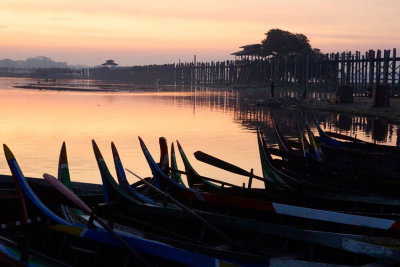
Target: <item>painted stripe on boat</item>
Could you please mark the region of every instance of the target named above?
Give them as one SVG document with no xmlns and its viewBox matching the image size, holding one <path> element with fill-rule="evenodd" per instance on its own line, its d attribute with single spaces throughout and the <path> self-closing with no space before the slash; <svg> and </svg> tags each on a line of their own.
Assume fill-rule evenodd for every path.
<svg viewBox="0 0 400 267">
<path fill-rule="evenodd" d="M 43 204 L 32 190 L 27 182 L 20 169 L 18 164 L 14 158 L 10 162 L 10 166 L 14 171 L 17 177 L 16 177 L 20 185 L 24 192 L 33 203 L 39 208 L 49 217 L 53 220 L 58 223 L 66 224 L 66 225 L 70 224 L 69 222 L 65 220 L 58 216 L 50 210 Z"/>
<path fill-rule="evenodd" d="M 60 168 L 68 168 L 68 164 L 66 163 L 62 163 L 58 166 L 60 166 Z"/>
<path fill-rule="evenodd" d="M 156 202 L 152 199 L 151 199 L 144 195 L 138 192 L 131 186 L 127 180 L 125 172 L 121 161 L 119 157 L 114 155 L 114 163 L 116 170 L 117 176 L 119 183 L 119 187 L 123 189 L 124 191 L 125 192 L 129 194 L 129 192 L 130 192 L 145 203 L 156 204 Z"/>
<path fill-rule="evenodd" d="M 194 266 L 219 266 L 219 260 L 213 257 L 181 249 L 176 248 L 170 245 L 157 241 L 153 240 L 149 240 L 145 238 L 124 233 L 123 237 L 127 242 L 135 248 L 138 252 L 163 258 L 189 265 Z M 121 245 L 107 233 L 101 230 L 96 230 L 88 229 L 85 233 L 84 237 L 106 243 L 116 246 L 120 247 Z"/>
<path fill-rule="evenodd" d="M 190 188 L 186 188 L 186 186 L 182 185 L 171 179 L 163 172 L 162 171 L 154 160 L 143 141 L 140 137 L 138 137 L 140 142 L 141 147 L 145 157 L 149 165 L 153 175 L 153 179 L 154 179 L 157 185 L 155 186 L 160 186 L 159 179 L 161 179 L 168 183 L 170 183 L 182 190 L 182 194 L 194 195 L 194 197 L 198 200 L 204 200 L 204 198 L 201 192 L 194 190 Z"/>
<path fill-rule="evenodd" d="M 391 228 L 395 225 L 399 223 L 394 220 L 371 217 L 357 215 L 337 212 L 307 208 L 276 203 L 273 203 L 273 206 L 277 214 L 287 215 L 292 216 L 322 221 L 339 223 L 344 224 L 365 227 L 376 229 L 389 230 L 389 229 L 399 231 L 397 227 Z"/>
<path fill-rule="evenodd" d="M 92 145 L 96 160 L 97 161 L 101 176 L 102 179 L 103 189 L 104 200 L 107 204 L 109 201 L 109 191 L 106 180 L 106 177 L 104 177 L 104 174 L 102 170 L 102 163 L 106 164 L 105 163 L 102 156 L 100 151 L 95 141 L 93 139 L 92 141 Z"/>
<path fill-rule="evenodd" d="M 141 200 L 146 203 L 150 203 L 154 204 L 156 202 L 151 199 L 146 197 L 142 194 L 138 192 L 131 186 L 127 180 L 125 171 L 124 170 L 121 159 L 120 160 L 119 154 L 115 145 L 112 141 L 111 143 L 112 154 L 113 156 L 115 169 L 116 169 L 117 178 L 119 183 L 119 188 L 123 190 L 123 191 L 131 196 L 133 195 Z"/>
<path fill-rule="evenodd" d="M 15 159 L 14 155 L 13 154 L 6 144 L 3 144 L 3 148 L 7 162 L 11 170 L 15 185 L 15 189 L 17 190 L 17 194 L 19 201 L 20 206 L 21 214 L 24 219 L 26 219 L 28 218 L 28 214 L 27 209 L 24 198 L 24 194 L 22 189 L 17 180 L 10 165 L 10 160 Z"/>
<path fill-rule="evenodd" d="M 267 154 L 268 152 L 264 147 L 264 141 L 261 135 L 261 131 L 259 129 L 257 132 L 257 138 L 262 168 L 264 180 L 281 186 L 289 187 L 289 185 L 285 182 L 270 168 L 269 159 Z M 265 189 L 266 187 L 267 189 L 268 185 L 265 181 Z"/>
<path fill-rule="evenodd" d="M 32 190 L 30 186 L 24 176 L 14 156 L 9 148 L 5 145 L 4 144 L 4 149 L 9 166 L 13 175 L 16 179 L 19 185 L 23 191 L 25 195 L 27 195 L 30 200 L 41 210 L 49 217 L 56 222 L 59 223 L 69 225 L 67 224 L 71 224 L 57 215 L 47 208 L 40 200 Z"/>
<path fill-rule="evenodd" d="M 178 262 L 192 266 L 219 266 L 219 260 L 213 257 L 181 249 L 176 248 L 170 245 L 157 241 L 148 239 L 138 236 L 116 230 L 117 233 L 139 252 L 142 253 Z M 48 228 L 72 235 L 93 240 L 114 246 L 121 247 L 121 244 L 114 239 L 110 234 L 101 229 L 90 229 L 79 226 L 52 225 Z"/>
</svg>

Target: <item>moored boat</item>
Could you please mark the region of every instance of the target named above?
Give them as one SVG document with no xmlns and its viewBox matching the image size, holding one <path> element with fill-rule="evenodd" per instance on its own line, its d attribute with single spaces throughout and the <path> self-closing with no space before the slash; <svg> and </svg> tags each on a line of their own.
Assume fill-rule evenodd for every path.
<svg viewBox="0 0 400 267">
<path fill-rule="evenodd" d="M 277 217 L 290 217 L 293 219 L 304 220 L 303 222 L 319 221 L 319 225 L 322 226 L 324 222 L 330 224 L 341 224 L 356 227 L 354 228 L 363 227 L 385 231 L 390 230 L 395 232 L 399 230 L 397 225 L 400 224 L 395 220 L 371 217 L 331 211 L 327 210 L 322 210 L 305 207 L 272 202 L 268 200 L 263 200 L 255 198 L 234 196 L 229 195 L 201 192 L 191 189 L 184 188 L 165 175 L 157 165 L 147 149 L 143 141 L 139 138 L 143 152 L 153 173 L 153 179 L 157 179 L 162 189 L 168 188 L 169 192 L 180 200 L 190 203 L 197 203 L 197 205 L 208 205 L 213 208 L 224 208 L 225 212 L 228 208 L 231 212 L 235 211 L 242 216 L 250 216 L 256 212 L 258 215 L 262 215 L 272 218 L 266 214 L 273 214 Z"/>
<path fill-rule="evenodd" d="M 210 247 L 198 246 L 190 242 L 185 244 L 178 240 L 159 236 L 158 239 L 150 239 L 155 236 L 146 234 L 144 238 L 168 244 L 173 247 L 182 247 L 193 254 L 183 254 L 192 257 L 196 251 L 203 257 L 199 258 L 194 257 L 191 262 L 173 249 L 168 252 L 184 258 L 179 260 L 167 258 L 164 254 L 168 250 L 152 245 L 147 245 L 152 249 L 158 249 L 162 259 L 161 264 L 182 263 L 185 259 L 187 264 L 198 265 L 213 265 L 217 263 L 227 262 L 239 264 L 261 264 L 265 265 L 280 264 L 301 264 L 309 266 L 318 265 L 322 262 L 326 264 L 332 263 L 336 264 L 359 265 L 370 263 L 378 259 L 385 260 L 393 264 L 399 262 L 399 252 L 390 246 L 396 246 L 396 239 L 382 239 L 370 236 L 310 230 L 299 220 L 292 218 L 290 222 L 270 222 L 258 219 L 256 214 L 256 220 L 205 212 L 198 213 L 234 236 L 236 240 L 241 240 L 238 229 L 245 228 L 242 238 L 250 235 L 254 236 L 254 241 L 259 241 L 253 246 L 255 250 L 263 251 L 262 256 L 249 258 L 250 254 L 220 250 L 228 244 L 223 244 L 214 250 Z M 153 214 L 166 214 L 162 219 L 158 218 L 160 224 L 166 223 L 168 216 L 174 218 L 174 222 L 178 223 L 177 217 L 186 218 L 181 225 L 193 225 L 188 216 L 180 210 L 151 205 L 135 204 L 128 214 L 133 214 L 134 209 L 139 214 L 150 216 L 156 221 L 157 217 Z M 111 238 L 104 232 L 98 232 L 102 229 L 91 229 L 84 226 L 74 226 L 57 224 L 50 227 L 54 233 L 64 235 L 65 232 L 87 237 L 97 244 Z M 291 250 L 284 249 L 277 252 L 276 248 L 280 246 L 287 247 L 288 241 L 293 246 Z M 117 252 L 121 253 L 120 245 L 116 245 L 114 240 L 110 250 L 117 248 Z M 79 250 L 81 254 L 84 248 L 73 245 L 75 252 Z M 146 255 L 155 255 L 143 249 L 140 252 Z M 150 243 L 141 243 L 137 241 L 135 245 L 145 246 Z M 335 257 L 339 252 L 341 259 Z M 51 215 L 52 220 L 56 219 L 55 215 Z M 206 261 L 205 255 L 212 261 Z M 156 163 L 160 171 L 166 175 Z M 86 249 L 89 253 L 94 250 Z M 66 203 L 60 200 L 59 204 Z M 122 231 L 122 235 L 127 234 Z M 271 245 L 266 248 L 266 244 Z"/>
</svg>

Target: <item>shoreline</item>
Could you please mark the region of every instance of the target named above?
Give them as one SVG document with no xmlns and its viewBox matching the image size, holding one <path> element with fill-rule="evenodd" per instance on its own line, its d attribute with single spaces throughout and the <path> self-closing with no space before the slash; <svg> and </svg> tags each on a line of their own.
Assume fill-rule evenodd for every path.
<svg viewBox="0 0 400 267">
<path fill-rule="evenodd" d="M 394 97 L 390 98 L 390 107 L 373 107 L 373 98 L 365 96 L 353 96 L 354 103 L 337 103 L 339 104 L 330 103 L 328 99 L 329 95 L 322 95 L 331 93 L 328 88 L 323 88 L 326 90 L 312 90 L 313 93 L 320 93 L 322 98 L 318 99 L 306 98 L 299 97 L 299 92 L 302 92 L 302 87 L 287 87 L 277 86 L 275 89 L 275 94 L 278 95 L 283 92 L 296 92 L 293 97 L 285 96 L 277 96 L 274 98 L 270 98 L 270 88 L 264 87 L 240 88 L 234 90 L 257 93 L 258 97 L 253 103 L 260 106 L 288 108 L 303 110 L 323 111 L 327 112 L 344 114 L 356 116 L 363 116 L 381 120 L 391 123 L 400 125 L 400 98 Z"/>
<path fill-rule="evenodd" d="M 284 107 L 288 104 L 290 108 L 297 108 L 303 110 L 310 110 L 332 112 L 347 114 L 355 116 L 364 116 L 387 121 L 387 122 L 396 124 L 400 124 L 400 98 L 390 98 L 390 107 L 373 107 L 372 105 L 373 99 L 368 97 L 354 97 L 354 103 L 338 104 L 332 104 L 325 100 L 317 100 L 309 99 L 303 100 L 287 101 L 283 100 L 283 102 L 277 105 Z M 274 105 L 275 101 L 265 104 L 268 105 Z"/>
</svg>

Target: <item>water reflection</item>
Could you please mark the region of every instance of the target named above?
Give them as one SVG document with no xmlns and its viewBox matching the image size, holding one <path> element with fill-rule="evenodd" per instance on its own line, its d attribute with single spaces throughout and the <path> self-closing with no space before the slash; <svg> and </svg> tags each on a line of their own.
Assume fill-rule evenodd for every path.
<svg viewBox="0 0 400 267">
<path fill-rule="evenodd" d="M 194 166 L 201 174 L 241 185 L 248 178 L 231 175 L 195 160 L 193 152 L 200 150 L 224 159 L 248 170 L 254 168 L 256 174 L 260 175 L 261 171 L 255 131 L 256 127 L 264 127 L 269 137 L 274 142 L 271 118 L 273 116 L 284 134 L 292 138 L 297 138 L 296 122 L 303 126 L 305 116 L 311 123 L 315 116 L 326 130 L 343 133 L 368 141 L 400 146 L 400 131 L 398 126 L 364 117 L 332 114 L 327 112 L 298 111 L 289 107 L 269 109 L 257 104 L 265 95 L 265 90 L 217 90 L 205 87 L 195 87 L 177 91 L 166 90 L 162 87 L 159 92 L 144 91 L 132 93 L 126 92 L 78 92 L 16 89 L 11 86 L 16 83 L 35 82 L 25 79 L 12 80 L 0 78 L 0 103 L 2 110 L 0 117 L 0 135 L 3 143 L 7 143 L 13 151 L 27 176 L 40 177 L 44 171 L 57 174 L 58 153 L 62 142 L 66 140 L 72 177 L 77 181 L 100 182 L 100 177 L 92 150 L 90 140 L 95 138 L 112 172 L 113 170 L 110 148 L 110 142 L 115 141 L 125 166 L 133 169 L 143 176 L 151 174 L 140 149 L 137 139 L 138 134 L 142 137 L 155 157 L 158 158 L 158 137 L 165 136 L 170 142 L 179 139 Z M 9 173 L 4 157 L 0 157 L 0 173 Z M 93 86 L 92 82 L 87 82 L 86 86 Z M 112 85 L 100 85 L 107 89 Z M 321 98 L 326 96 L 315 94 Z M 136 181 L 130 177 L 132 183 Z M 178 166 L 183 167 L 180 161 Z"/>
<path fill-rule="evenodd" d="M 193 152 L 200 150 L 220 157 L 248 170 L 254 168 L 257 175 L 261 173 L 255 133 L 231 121 L 238 101 L 238 94 L 234 91 L 219 91 L 203 88 L 197 91 L 169 92 L 106 93 L 102 92 L 80 92 L 15 89 L 9 81 L 2 83 L 0 78 L 0 104 L 3 108 L 0 117 L 0 139 L 12 149 L 26 176 L 41 177 L 44 171 L 56 175 L 58 155 L 62 141 L 66 141 L 72 180 L 100 183 L 101 179 L 93 154 L 90 140 L 95 139 L 102 151 L 109 168 L 113 172 L 110 142 L 115 141 L 125 166 L 137 171 L 141 176 L 149 176 L 151 173 L 141 151 L 137 138 L 138 135 L 142 137 L 155 158 L 159 158 L 158 137 L 165 136 L 170 142 L 179 139 L 194 166 L 201 174 L 239 184 L 247 182 L 248 178 L 232 175 L 195 160 Z M 0 173 L 9 174 L 10 172 L 3 156 L 0 156 Z M 182 162 L 177 162 L 182 169 Z M 128 177 L 134 183 L 134 178 Z"/>
<path fill-rule="evenodd" d="M 347 134 L 369 142 L 392 145 L 399 145 L 399 126 L 382 121 L 366 117 L 343 114 L 334 114 L 327 112 L 303 111 L 287 108 L 267 108 L 262 105 L 257 105 L 257 101 L 262 100 L 264 93 L 261 89 L 257 92 L 244 91 L 223 91 L 207 88 L 198 88 L 190 99 L 182 99 L 178 105 L 193 105 L 193 110 L 197 109 L 208 109 L 231 114 L 233 117 L 233 121 L 239 124 L 244 128 L 254 131 L 258 127 L 263 127 L 272 128 L 271 117 L 274 117 L 277 122 L 284 130 L 288 135 L 294 138 L 296 135 L 296 123 L 303 124 L 305 116 L 311 123 L 315 117 L 320 121 L 325 129 L 329 131 Z M 318 93 L 314 92 L 313 96 L 317 98 L 327 96 L 325 92 Z M 285 95 L 288 96 L 296 95 L 295 91 Z"/>
<path fill-rule="evenodd" d="M 337 117 L 336 122 L 337 128 L 338 128 L 347 132 L 351 131 L 352 127 L 352 118 L 353 117 L 349 116 L 338 114 Z"/>
<path fill-rule="evenodd" d="M 399 137 L 399 126 L 382 121 L 373 119 L 366 117 L 343 115 L 337 115 L 336 118 L 332 117 L 324 117 L 323 114 L 318 114 L 318 116 L 323 123 L 325 129 L 336 132 L 348 134 L 349 135 L 370 142 L 381 144 L 386 144 L 395 146 L 399 146 L 399 143 L 397 141 Z"/>
</svg>

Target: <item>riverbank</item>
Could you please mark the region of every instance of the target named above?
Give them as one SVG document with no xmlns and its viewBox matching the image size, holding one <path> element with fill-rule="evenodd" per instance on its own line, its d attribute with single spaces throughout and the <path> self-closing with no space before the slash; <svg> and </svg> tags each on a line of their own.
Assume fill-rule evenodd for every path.
<svg viewBox="0 0 400 267">
<path fill-rule="evenodd" d="M 373 107 L 373 99 L 368 97 L 354 97 L 354 103 L 348 104 L 332 104 L 325 100 L 320 100 L 308 99 L 304 100 L 296 99 L 295 101 L 292 99 L 284 99 L 273 101 L 269 101 L 268 105 L 275 105 L 279 102 L 279 106 L 288 106 L 292 108 L 297 108 L 307 110 L 312 110 L 333 112 L 354 115 L 370 117 L 378 119 L 385 120 L 392 123 L 400 123 L 400 98 L 390 98 L 390 107 Z"/>
</svg>

